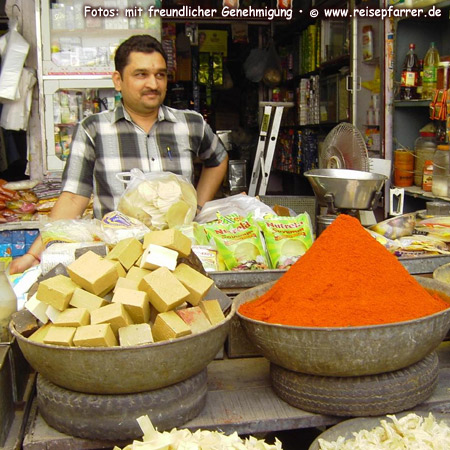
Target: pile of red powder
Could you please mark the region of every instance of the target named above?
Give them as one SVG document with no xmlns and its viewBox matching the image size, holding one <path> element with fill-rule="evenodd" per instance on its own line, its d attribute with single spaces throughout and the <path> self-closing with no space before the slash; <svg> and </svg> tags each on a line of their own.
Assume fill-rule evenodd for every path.
<svg viewBox="0 0 450 450">
<path fill-rule="evenodd" d="M 360 326 L 406 321 L 429 315 L 448 308 L 450 304 L 436 295 L 432 295 L 416 281 L 396 258 L 367 232 L 357 219 L 341 213 L 334 222 L 325 229 L 307 252 L 261 297 L 240 306 L 239 312 L 246 317 L 270 323 L 310 327 L 337 327 Z"/>
</svg>

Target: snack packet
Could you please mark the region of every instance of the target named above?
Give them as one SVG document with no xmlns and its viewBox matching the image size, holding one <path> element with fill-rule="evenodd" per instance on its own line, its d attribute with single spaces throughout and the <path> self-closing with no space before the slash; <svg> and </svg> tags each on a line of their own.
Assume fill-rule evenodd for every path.
<svg viewBox="0 0 450 450">
<path fill-rule="evenodd" d="M 294 217 L 266 215 L 263 219 L 258 219 L 257 223 L 263 232 L 272 269 L 284 269 L 288 268 L 296 262 L 306 251 L 313 243 L 312 223 L 309 214 L 305 212 Z"/>
<path fill-rule="evenodd" d="M 252 270 L 269 269 L 268 263 L 258 227 L 249 219 L 232 217 L 229 221 L 226 216 L 222 216 L 219 221 L 212 223 L 205 224 L 204 228 L 210 237 L 215 243 L 219 255 L 223 260 L 228 270 Z"/>
</svg>

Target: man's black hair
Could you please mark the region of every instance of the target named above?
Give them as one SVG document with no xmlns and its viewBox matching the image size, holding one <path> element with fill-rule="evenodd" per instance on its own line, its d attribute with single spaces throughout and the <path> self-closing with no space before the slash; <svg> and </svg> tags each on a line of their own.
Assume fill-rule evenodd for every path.
<svg viewBox="0 0 450 450">
<path fill-rule="evenodd" d="M 128 58 L 131 52 L 152 53 L 156 51 L 162 55 L 167 65 L 167 56 L 160 42 L 153 37 L 147 34 L 143 34 L 139 35 L 133 35 L 125 41 L 117 48 L 114 59 L 115 66 L 115 70 L 119 72 L 122 77 L 123 71 L 128 62 Z"/>
</svg>

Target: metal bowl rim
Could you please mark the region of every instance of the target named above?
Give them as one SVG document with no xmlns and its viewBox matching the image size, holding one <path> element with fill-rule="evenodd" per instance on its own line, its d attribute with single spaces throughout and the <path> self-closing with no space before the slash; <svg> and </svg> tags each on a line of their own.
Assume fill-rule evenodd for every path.
<svg viewBox="0 0 450 450">
<path fill-rule="evenodd" d="M 155 348 L 165 346 L 171 346 L 181 342 L 187 341 L 211 332 L 216 329 L 223 326 L 230 321 L 236 312 L 236 306 L 232 301 L 230 312 L 225 316 L 225 320 L 204 331 L 177 338 L 170 340 L 163 341 L 141 345 L 128 346 L 124 347 L 123 346 L 103 347 L 84 347 L 62 346 L 31 341 L 16 330 L 11 320 L 9 327 L 12 334 L 20 340 L 24 340 L 28 344 L 37 346 L 42 348 L 66 350 L 71 351 L 89 351 L 96 352 L 100 351 L 105 352 L 114 352 L 128 350 L 137 350 Z"/>
<path fill-rule="evenodd" d="M 304 176 L 313 178 L 326 179 L 331 179 L 353 181 L 385 181 L 389 178 L 386 175 L 372 172 L 368 172 L 348 169 L 313 169 L 304 173 Z M 359 174 L 367 176 L 361 178 L 357 178 L 354 176 Z M 336 176 L 336 172 L 343 172 L 341 177 Z M 328 173 L 323 173 L 327 171 L 331 171 Z"/>
</svg>

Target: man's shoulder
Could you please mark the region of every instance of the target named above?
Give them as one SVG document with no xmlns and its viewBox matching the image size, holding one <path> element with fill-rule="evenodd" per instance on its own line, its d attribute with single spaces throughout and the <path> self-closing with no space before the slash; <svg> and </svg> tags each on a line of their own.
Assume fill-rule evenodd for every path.
<svg viewBox="0 0 450 450">
<path fill-rule="evenodd" d="M 165 117 L 169 119 L 172 118 L 175 120 L 184 120 L 188 121 L 191 120 L 197 122 L 204 122 L 203 116 L 199 113 L 193 110 L 185 109 L 176 109 L 162 104 L 162 107 Z"/>
<path fill-rule="evenodd" d="M 83 126 L 88 127 L 98 124 L 102 122 L 111 122 L 113 121 L 115 116 L 115 112 L 110 110 L 106 110 L 104 111 L 100 111 L 102 112 L 92 114 L 86 117 L 80 122 Z"/>
</svg>

